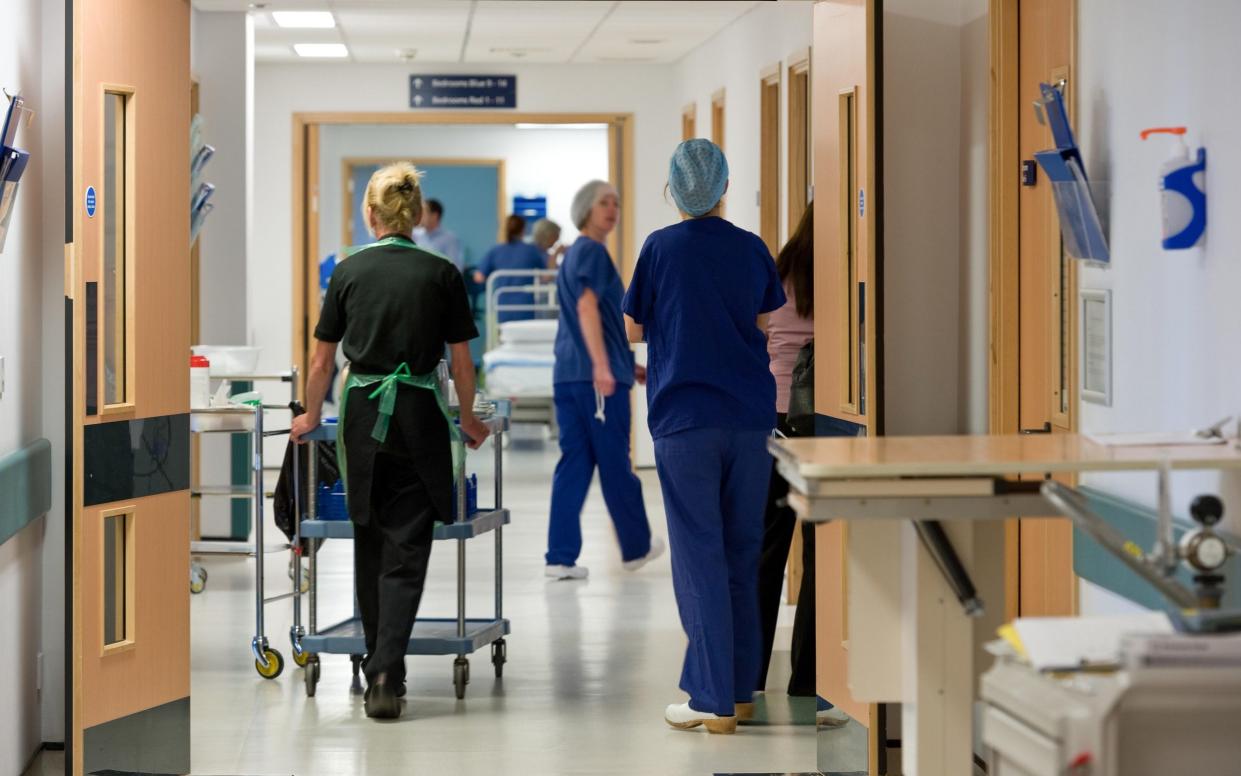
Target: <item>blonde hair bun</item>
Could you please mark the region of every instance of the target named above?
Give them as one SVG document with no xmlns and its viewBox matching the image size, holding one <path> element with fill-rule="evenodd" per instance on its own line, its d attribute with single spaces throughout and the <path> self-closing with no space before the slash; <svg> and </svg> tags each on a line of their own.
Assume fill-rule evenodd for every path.
<svg viewBox="0 0 1241 776">
<path fill-rule="evenodd" d="M 363 202 L 363 216 L 368 209 L 386 233 L 409 234 L 421 218 L 423 206 L 420 184 L 422 173 L 410 162 L 396 162 L 380 168 L 370 177 Z"/>
</svg>

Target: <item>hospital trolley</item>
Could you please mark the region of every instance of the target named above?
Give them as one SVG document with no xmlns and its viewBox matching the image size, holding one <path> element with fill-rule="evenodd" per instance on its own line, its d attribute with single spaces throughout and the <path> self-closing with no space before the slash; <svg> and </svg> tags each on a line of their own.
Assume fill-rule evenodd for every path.
<svg viewBox="0 0 1241 776">
<path fill-rule="evenodd" d="M 263 678 L 273 679 L 284 670 L 284 656 L 270 645 L 265 633 L 264 606 L 300 594 L 300 585 L 294 580 L 292 592 L 265 598 L 264 559 L 266 554 L 290 549 L 287 543 L 268 546 L 264 540 L 264 469 L 263 440 L 270 436 L 286 435 L 289 430 L 264 431 L 264 411 L 268 409 L 287 409 L 283 406 L 237 404 L 229 406 L 190 410 L 191 425 L 195 433 L 233 434 L 247 432 L 252 435 L 252 477 L 249 486 L 201 487 L 193 492 L 194 497 L 217 495 L 233 498 L 246 497 L 252 501 L 254 524 L 254 542 L 192 542 L 190 549 L 193 555 L 228 555 L 251 556 L 255 557 L 255 632 L 251 644 L 256 670 Z M 206 583 L 206 571 L 201 569 L 201 583 Z M 295 652 L 294 658 L 300 665 L 305 664 Z M 191 585 L 195 582 L 192 569 Z"/>
<path fill-rule="evenodd" d="M 436 523 L 433 536 L 436 541 L 455 541 L 457 552 L 456 617 L 448 618 L 417 617 L 407 648 L 407 655 L 454 655 L 453 680 L 457 699 L 463 699 L 470 676 L 469 655 L 490 644 L 495 676 L 500 679 L 507 657 L 505 637 L 510 633 L 510 622 L 503 617 L 503 526 L 510 522 L 510 513 L 503 505 L 502 437 L 509 428 L 511 405 L 507 402 L 495 402 L 495 409 L 478 413 L 481 421 L 491 430 L 494 455 L 494 508 L 468 511 L 465 455 L 458 456 L 455 474 L 455 512 L 458 518 L 451 524 Z M 356 603 L 352 617 L 322 629 L 318 625 L 317 543 L 324 539 L 353 539 L 353 521 L 320 519 L 313 494 L 305 508 L 306 520 L 298 522 L 293 542 L 296 553 L 302 546 L 302 538 L 306 539 L 309 570 L 308 607 L 308 629 L 301 626 L 301 592 L 293 594 L 293 623 L 290 634 L 295 662 L 305 666 L 304 678 L 307 697 L 314 697 L 320 675 L 320 654 L 344 654 L 351 655 L 354 687 L 360 687 L 360 666 L 367 647 Z M 494 533 L 494 616 L 489 618 L 466 618 L 466 542 L 487 533 Z M 326 423 L 304 438 L 310 443 L 308 475 L 309 483 L 317 483 L 315 443 L 337 441 L 337 424 Z M 303 490 L 295 478 L 293 490 L 299 503 Z M 304 514 L 300 503 L 295 508 L 296 515 Z"/>
</svg>

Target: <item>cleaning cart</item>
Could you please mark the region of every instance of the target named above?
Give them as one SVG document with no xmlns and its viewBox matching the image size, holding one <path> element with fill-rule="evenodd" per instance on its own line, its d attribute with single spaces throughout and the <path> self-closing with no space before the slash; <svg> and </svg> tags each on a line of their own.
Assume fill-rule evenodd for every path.
<svg viewBox="0 0 1241 776">
<path fill-rule="evenodd" d="M 455 522 L 435 525 L 434 540 L 456 543 L 457 557 L 456 616 L 447 618 L 417 617 L 406 655 L 454 655 L 453 680 L 457 699 L 463 699 L 471 676 L 468 656 L 490 645 L 496 677 L 501 677 L 506 659 L 506 637 L 510 632 L 510 622 L 503 617 L 503 527 L 511 521 L 509 511 L 503 507 L 502 437 L 509 428 L 511 405 L 502 401 L 475 411 L 491 432 L 495 461 L 494 507 L 485 509 L 471 508 L 466 471 L 466 456 L 461 454 L 455 475 Z M 307 519 L 299 522 L 292 546 L 299 549 L 306 537 L 309 573 L 308 604 L 308 628 L 301 623 L 301 593 L 293 596 L 294 619 L 290 635 L 296 662 L 305 666 L 304 678 L 307 697 L 314 697 L 320 674 L 320 654 L 351 655 L 354 686 L 360 688 L 360 666 L 366 650 L 361 620 L 355 604 L 354 615 L 320 630 L 317 617 L 318 585 L 316 553 L 319 540 L 353 539 L 353 523 L 346 519 L 321 519 L 315 497 L 306 506 Z M 494 535 L 494 617 L 469 619 L 466 614 L 466 543 L 489 533 Z M 337 424 L 325 423 L 305 438 L 310 445 L 337 440 Z M 313 447 L 309 452 L 309 481 L 315 484 L 317 455 Z M 301 487 L 295 479 L 294 491 L 300 501 Z M 295 513 L 302 514 L 300 503 Z"/>
</svg>

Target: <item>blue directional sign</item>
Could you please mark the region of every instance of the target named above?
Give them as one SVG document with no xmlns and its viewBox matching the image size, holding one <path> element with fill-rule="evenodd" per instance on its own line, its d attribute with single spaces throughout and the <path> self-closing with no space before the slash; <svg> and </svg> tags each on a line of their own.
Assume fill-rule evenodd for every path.
<svg viewBox="0 0 1241 776">
<path fill-rule="evenodd" d="M 92 186 L 88 186 L 85 195 L 85 206 L 88 217 L 94 218 L 97 206 L 97 197 L 95 188 Z"/>
<path fill-rule="evenodd" d="M 516 109 L 516 79 L 515 75 L 410 75 L 410 107 L 417 109 Z"/>
</svg>

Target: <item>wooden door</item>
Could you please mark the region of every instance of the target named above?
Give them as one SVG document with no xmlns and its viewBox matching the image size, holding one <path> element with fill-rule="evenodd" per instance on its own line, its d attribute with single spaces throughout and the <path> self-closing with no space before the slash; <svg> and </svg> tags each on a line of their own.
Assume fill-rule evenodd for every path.
<svg viewBox="0 0 1241 776">
<path fill-rule="evenodd" d="M 696 103 L 690 103 L 683 108 L 681 116 L 681 133 L 682 141 L 688 140 L 697 137 L 696 126 L 696 120 L 697 108 Z"/>
<path fill-rule="evenodd" d="M 1036 171 L 1032 186 L 1013 179 L 1009 185 L 1019 185 L 1019 340 L 1019 427 L 1022 433 L 1065 433 L 1076 429 L 1076 335 L 1075 320 L 1076 276 L 1074 263 L 1063 251 L 1057 214 L 1048 182 L 1041 169 Z M 1033 161 L 1034 153 L 1054 146 L 1049 129 L 1038 121 L 1032 103 L 1041 98 L 1040 83 L 1061 84 L 1069 99 L 1073 88 L 1070 70 L 1075 12 L 1074 0 L 1020 0 L 1018 18 L 1018 142 L 1020 159 Z M 1019 579 L 1018 610 L 1023 616 L 1070 615 L 1076 610 L 1076 580 L 1072 570 L 1072 529 L 1068 519 L 1021 519 L 1018 530 Z"/>
<path fill-rule="evenodd" d="M 73 0 L 71 232 L 66 254 L 66 295 L 72 322 L 68 334 L 68 430 L 70 506 L 67 631 L 71 641 L 66 762 L 71 773 L 126 772 L 188 773 L 189 767 L 189 443 L 187 362 L 190 340 L 189 149 L 189 0 Z"/>
<path fill-rule="evenodd" d="M 780 178 L 780 106 L 781 68 L 777 65 L 762 75 L 760 82 L 760 187 L 759 194 L 760 216 L 760 235 L 772 256 L 776 255 L 780 248 L 780 205 L 781 201 Z"/>
<path fill-rule="evenodd" d="M 864 343 L 874 342 L 875 316 L 866 313 L 874 308 L 875 287 L 866 281 L 875 276 L 875 154 L 877 150 L 875 115 L 877 104 L 875 66 L 878 21 L 874 0 L 832 0 L 815 4 L 811 71 L 815 208 L 814 212 L 816 369 L 815 380 L 815 411 L 845 429 L 838 433 L 878 433 L 866 398 L 874 394 L 878 358 Z M 870 725 L 874 707 L 854 699 L 849 676 L 851 638 L 864 623 L 850 622 L 847 603 L 851 543 L 868 528 L 833 522 L 816 528 L 817 683 L 821 694 L 864 725 Z"/>
</svg>

